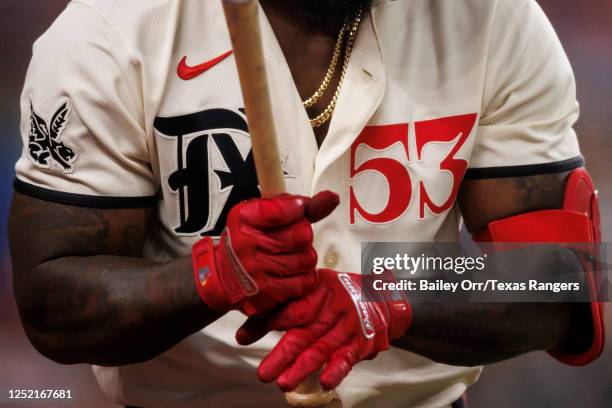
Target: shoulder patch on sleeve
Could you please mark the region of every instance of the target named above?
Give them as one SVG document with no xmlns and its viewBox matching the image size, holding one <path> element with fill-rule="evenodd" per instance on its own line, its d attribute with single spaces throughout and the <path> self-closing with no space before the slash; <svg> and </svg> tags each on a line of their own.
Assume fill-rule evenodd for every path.
<svg viewBox="0 0 612 408">
<path fill-rule="evenodd" d="M 69 101 L 64 102 L 53 114 L 48 123 L 39 115 L 35 112 L 32 101 L 30 101 L 30 129 L 28 145 L 28 149 L 29 155 L 35 165 L 42 168 L 51 169 L 52 165 L 64 173 L 69 173 L 73 171 L 73 165 L 77 157 L 76 153 L 70 148 L 60 141 L 62 134 L 65 129 L 68 122 L 71 110 Z"/>
</svg>

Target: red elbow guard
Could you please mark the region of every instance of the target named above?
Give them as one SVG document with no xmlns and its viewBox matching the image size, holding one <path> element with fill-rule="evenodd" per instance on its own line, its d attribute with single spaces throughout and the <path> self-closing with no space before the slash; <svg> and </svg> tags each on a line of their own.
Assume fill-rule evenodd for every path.
<svg viewBox="0 0 612 408">
<path fill-rule="evenodd" d="M 586 365 L 599 357 L 602 353 L 605 341 L 604 312 L 604 304 L 598 301 L 597 292 L 598 282 L 601 282 L 600 271 L 594 264 L 598 258 L 599 245 L 601 241 L 601 227 L 597 192 L 594 188 L 591 178 L 585 169 L 577 169 L 569 176 L 566 186 L 563 208 L 555 210 L 544 210 L 527 213 L 490 223 L 487 230 L 473 237 L 476 242 L 486 242 L 565 243 L 583 243 L 590 244 L 592 258 L 580 257 L 591 298 L 592 342 L 588 350 L 577 353 L 559 347 L 549 351 L 550 355 L 562 362 L 571 365 Z"/>
</svg>

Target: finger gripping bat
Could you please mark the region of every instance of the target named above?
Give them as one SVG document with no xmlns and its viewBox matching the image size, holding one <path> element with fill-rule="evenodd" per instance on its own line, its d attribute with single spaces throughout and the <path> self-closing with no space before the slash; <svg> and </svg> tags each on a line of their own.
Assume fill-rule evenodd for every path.
<svg viewBox="0 0 612 408">
<path fill-rule="evenodd" d="M 263 197 L 270 197 L 286 192 L 279 154 L 266 72 L 258 15 L 258 2 L 254 0 L 222 0 L 226 19 L 231 39 L 242 92 L 252 145 L 254 160 L 261 191 Z M 326 391 L 321 387 L 318 374 L 313 374 L 292 392 L 285 394 L 288 403 L 294 407 L 342 407 L 335 391 Z"/>
</svg>

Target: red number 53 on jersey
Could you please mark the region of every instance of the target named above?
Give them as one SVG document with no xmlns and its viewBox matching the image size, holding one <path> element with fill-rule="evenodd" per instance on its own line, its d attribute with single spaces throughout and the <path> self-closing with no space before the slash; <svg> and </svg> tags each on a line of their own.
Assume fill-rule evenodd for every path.
<svg viewBox="0 0 612 408">
<path fill-rule="evenodd" d="M 407 211 L 413 201 L 413 187 L 411 174 L 406 163 L 426 160 L 423 156 L 424 148 L 431 143 L 454 143 L 450 153 L 439 162 L 439 171 L 452 174 L 452 185 L 449 196 L 440 202 L 436 202 L 431 198 L 424 180 L 417 180 L 418 190 L 419 218 L 425 218 L 425 206 L 434 214 L 440 214 L 452 207 L 456 199 L 459 187 L 467 168 L 467 161 L 454 157 L 469 137 L 476 122 L 477 114 L 468 114 L 425 121 L 415 122 L 416 160 L 409 150 L 409 124 L 398 124 L 366 127 L 351 146 L 350 169 L 351 184 L 350 191 L 350 223 L 354 225 L 356 215 L 369 222 L 378 224 L 391 222 L 397 219 Z M 373 213 L 366 211 L 355 194 L 355 181 L 365 173 L 372 171 L 377 172 L 385 178 L 388 186 L 388 199 L 386 205 L 379 212 Z M 364 146 L 375 151 L 383 151 L 397 144 L 401 144 L 406 159 L 401 161 L 390 157 L 378 157 L 367 160 L 357 166 L 357 148 Z"/>
</svg>

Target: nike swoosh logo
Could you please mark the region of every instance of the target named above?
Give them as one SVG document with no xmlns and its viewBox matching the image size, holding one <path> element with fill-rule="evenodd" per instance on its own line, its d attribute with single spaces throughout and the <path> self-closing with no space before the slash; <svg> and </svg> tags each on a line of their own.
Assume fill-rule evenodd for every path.
<svg viewBox="0 0 612 408">
<path fill-rule="evenodd" d="M 188 66 L 186 62 L 187 57 L 185 55 L 180 62 L 177 69 L 177 73 L 180 78 L 185 81 L 190 80 L 198 76 L 216 65 L 231 55 L 234 51 L 230 50 L 214 58 L 203 63 L 199 64 L 195 66 Z"/>
</svg>

